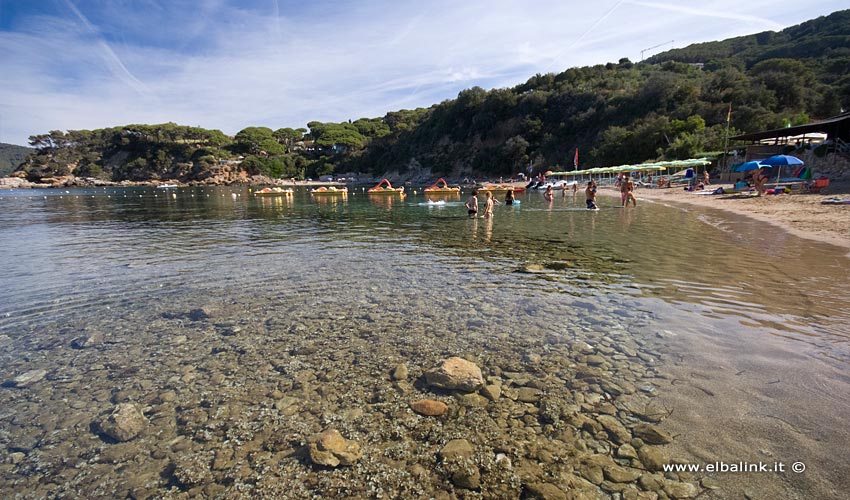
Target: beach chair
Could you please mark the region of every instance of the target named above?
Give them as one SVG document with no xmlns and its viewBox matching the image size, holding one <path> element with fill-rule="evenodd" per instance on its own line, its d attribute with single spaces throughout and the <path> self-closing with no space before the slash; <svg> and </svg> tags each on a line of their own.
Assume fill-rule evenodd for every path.
<svg viewBox="0 0 850 500">
<path fill-rule="evenodd" d="M 829 178 L 819 178 L 821 179 L 816 179 L 810 182 L 806 183 L 805 187 L 805 191 L 809 193 L 821 193 L 822 190 L 829 186 Z"/>
</svg>

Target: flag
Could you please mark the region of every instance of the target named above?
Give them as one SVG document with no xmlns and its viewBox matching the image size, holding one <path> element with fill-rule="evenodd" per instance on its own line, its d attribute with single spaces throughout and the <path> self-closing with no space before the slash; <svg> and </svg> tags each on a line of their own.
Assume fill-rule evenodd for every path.
<svg viewBox="0 0 850 500">
<path fill-rule="evenodd" d="M 727 116 L 727 126 L 730 122 L 731 120 L 732 106 L 730 102 Z"/>
<path fill-rule="evenodd" d="M 574 161 L 574 167 L 577 168 L 579 159 L 579 151 L 577 146 L 575 150 Z"/>
</svg>

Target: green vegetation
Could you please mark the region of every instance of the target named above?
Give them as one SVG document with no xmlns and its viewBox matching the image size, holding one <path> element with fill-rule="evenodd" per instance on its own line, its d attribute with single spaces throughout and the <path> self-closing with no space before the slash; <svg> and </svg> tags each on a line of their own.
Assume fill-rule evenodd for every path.
<svg viewBox="0 0 850 500">
<path fill-rule="evenodd" d="M 10 144 L 0 143 L 0 177 L 6 177 L 20 165 L 33 150 L 30 148 Z"/>
<path fill-rule="evenodd" d="M 308 129 L 248 127 L 231 139 L 218 131 L 174 125 L 133 125 L 93 131 L 52 132 L 31 138 L 31 144 L 40 149 L 22 167 L 32 179 L 72 173 L 114 180 L 204 179 L 214 175 L 222 164 L 231 165 L 243 160 L 237 168 L 245 174 L 291 177 L 315 176 L 328 173 L 358 171 L 379 174 L 394 170 L 405 172 L 412 163 L 429 169 L 436 175 L 469 175 L 511 176 L 531 163 L 543 170 L 571 164 L 576 147 L 580 151 L 581 166 L 613 165 L 654 159 L 691 157 L 702 151 L 722 151 L 728 115 L 731 105 L 731 134 L 774 128 L 829 117 L 850 108 L 850 10 L 835 13 L 784 30 L 695 45 L 658 54 L 645 62 L 634 63 L 625 58 L 616 63 L 569 69 L 557 74 L 539 74 L 512 88 L 487 90 L 477 87 L 461 91 L 456 98 L 426 108 L 391 112 L 380 118 L 366 118 L 340 123 L 309 122 Z"/>
</svg>

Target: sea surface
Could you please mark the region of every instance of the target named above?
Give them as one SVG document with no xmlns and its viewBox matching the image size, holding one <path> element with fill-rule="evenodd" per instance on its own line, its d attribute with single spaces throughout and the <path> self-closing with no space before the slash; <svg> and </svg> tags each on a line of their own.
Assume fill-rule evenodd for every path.
<svg viewBox="0 0 850 500">
<path fill-rule="evenodd" d="M 497 205 L 493 219 L 467 218 L 463 197 L 426 199 L 419 188 L 407 196 L 369 196 L 358 186 L 346 197 L 315 198 L 303 187 L 290 197 L 257 197 L 244 187 L 207 188 L 102 188 L 0 191 L 0 340 L 0 378 L 7 381 L 28 370 L 44 368 L 53 386 L 48 397 L 20 400 L 29 388 L 0 388 L 14 404 L 0 410 L 0 447 L 32 455 L 49 431 L 29 432 L 30 445 L 20 446 L 20 410 L 28 416 L 64 411 L 58 400 L 76 409 L 91 405 L 105 411 L 119 388 L 63 391 L 61 383 L 91 368 L 91 359 L 74 361 L 71 339 L 97 331 L 108 338 L 93 379 L 131 386 L 149 369 L 202 364 L 210 352 L 183 351 L 169 344 L 169 338 L 192 338 L 192 322 L 218 314 L 233 332 L 296 317 L 299 331 L 321 339 L 320 349 L 327 358 L 351 348 L 341 336 L 352 325 L 368 324 L 377 333 L 367 339 L 379 352 L 383 343 L 394 343 L 396 360 L 416 365 L 419 350 L 451 356 L 498 350 L 507 338 L 543 351 L 552 335 L 581 339 L 582 331 L 616 329 L 650 337 L 662 364 L 710 354 L 700 346 L 725 346 L 709 356 L 715 365 L 732 365 L 746 358 L 794 352 L 788 368 L 845 374 L 850 365 L 850 261 L 840 249 L 794 237 L 771 226 L 710 211 L 675 208 L 641 201 L 636 208 L 618 208 L 616 198 L 602 196 L 599 211 L 585 211 L 583 195 L 558 194 L 550 204 L 537 191 L 519 195 L 517 206 Z M 799 397 L 847 415 L 850 382 L 845 378 L 830 382 L 844 394 L 819 394 L 816 387 Z M 4 470 L 7 478 L 17 477 L 22 491 L 38 491 L 34 485 L 62 472 L 62 467 L 21 471 L 18 463 Z M 824 469 L 814 487 L 825 491 L 842 486 Z M 823 469 L 848 466 L 846 455 L 823 459 Z M 785 401 L 775 401 L 782 411 L 803 417 Z M 155 381 L 135 391 L 164 391 Z M 839 436 L 821 428 L 820 442 Z M 784 478 L 782 487 L 795 491 L 794 478 Z M 675 392 L 678 385 L 656 386 L 658 391 Z M 715 404 L 707 397 L 688 404 Z M 846 416 L 824 425 L 847 424 Z M 231 367 L 228 377 L 238 376 L 238 367 Z M 704 433 L 718 432 L 708 422 Z"/>
</svg>

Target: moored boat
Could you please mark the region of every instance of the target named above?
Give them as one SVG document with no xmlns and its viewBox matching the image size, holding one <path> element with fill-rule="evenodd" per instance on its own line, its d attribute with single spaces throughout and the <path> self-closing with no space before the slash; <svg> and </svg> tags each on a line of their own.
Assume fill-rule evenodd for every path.
<svg viewBox="0 0 850 500">
<path fill-rule="evenodd" d="M 490 192 L 495 195 L 500 194 L 504 194 L 511 190 L 515 193 L 525 192 L 526 188 L 522 186 L 498 185 L 487 185 L 478 189 L 479 192 Z"/>
<path fill-rule="evenodd" d="M 254 192 L 254 196 L 288 196 L 293 195 L 294 191 L 293 189 L 284 189 L 279 187 L 275 187 L 271 188 L 268 187 L 261 190 Z"/>
<path fill-rule="evenodd" d="M 439 178 L 434 184 L 430 186 L 425 188 L 424 191 L 427 194 L 454 194 L 460 192 L 460 187 L 449 187 L 446 181 L 442 178 Z"/>
<path fill-rule="evenodd" d="M 404 187 L 393 188 L 390 182 L 386 179 L 382 179 L 377 185 L 369 189 L 367 193 L 371 195 L 386 195 L 403 194 L 404 190 Z"/>
<path fill-rule="evenodd" d="M 346 196 L 348 193 L 348 187 L 338 188 L 333 186 L 329 187 L 322 186 L 311 190 L 311 194 L 315 196 Z"/>
</svg>

